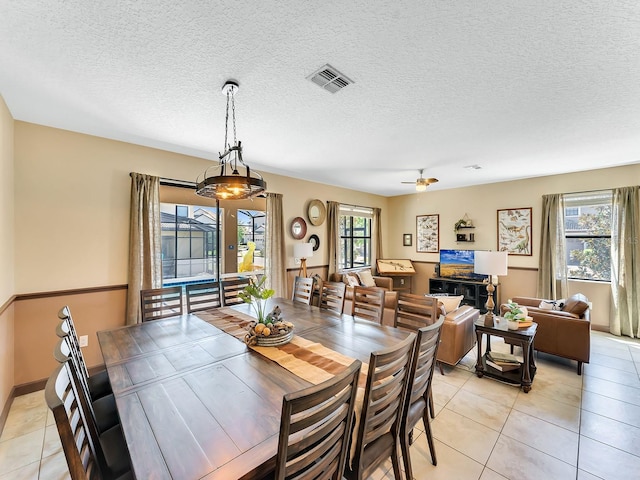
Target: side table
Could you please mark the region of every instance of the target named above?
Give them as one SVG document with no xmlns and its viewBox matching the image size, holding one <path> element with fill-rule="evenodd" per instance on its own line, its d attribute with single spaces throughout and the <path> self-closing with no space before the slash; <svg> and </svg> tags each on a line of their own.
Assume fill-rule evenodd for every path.
<svg viewBox="0 0 640 480">
<path fill-rule="evenodd" d="M 477 352 L 476 375 L 480 378 L 485 375 L 516 385 L 520 385 L 525 393 L 530 392 L 536 369 L 534 354 L 534 340 L 538 324 L 534 323 L 529 327 L 516 330 L 509 330 L 505 318 L 495 317 L 494 326 L 484 326 L 484 314 L 474 323 L 477 339 Z M 491 335 L 505 338 L 522 347 L 523 353 L 523 361 L 518 369 L 502 372 L 486 364 L 486 354 L 491 351 Z M 482 353 L 482 333 L 487 334 L 486 352 Z"/>
</svg>

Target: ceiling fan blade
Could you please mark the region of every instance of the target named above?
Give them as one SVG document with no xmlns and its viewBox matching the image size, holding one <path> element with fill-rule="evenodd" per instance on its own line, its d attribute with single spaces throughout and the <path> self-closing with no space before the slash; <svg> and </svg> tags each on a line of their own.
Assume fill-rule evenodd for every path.
<svg viewBox="0 0 640 480">
<path fill-rule="evenodd" d="M 404 181 L 399 183 L 406 184 L 415 184 L 415 182 L 411 181 L 413 182 L 408 182 Z"/>
<path fill-rule="evenodd" d="M 428 183 L 429 184 L 438 182 L 439 180 L 435 178 L 427 178 L 429 179 L 425 179 L 426 183 Z"/>
</svg>

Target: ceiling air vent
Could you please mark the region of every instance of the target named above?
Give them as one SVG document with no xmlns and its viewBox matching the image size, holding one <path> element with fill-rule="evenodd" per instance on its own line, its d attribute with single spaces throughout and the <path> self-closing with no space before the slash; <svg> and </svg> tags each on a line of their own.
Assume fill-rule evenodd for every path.
<svg viewBox="0 0 640 480">
<path fill-rule="evenodd" d="M 324 89 L 331 93 L 335 93 L 354 82 L 334 68 L 328 64 L 326 64 L 317 71 L 308 77 L 307 78 Z"/>
</svg>

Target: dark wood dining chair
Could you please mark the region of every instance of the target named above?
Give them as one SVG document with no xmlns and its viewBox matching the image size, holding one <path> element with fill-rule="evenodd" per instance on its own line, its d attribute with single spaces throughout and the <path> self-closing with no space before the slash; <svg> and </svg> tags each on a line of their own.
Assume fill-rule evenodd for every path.
<svg viewBox="0 0 640 480">
<path fill-rule="evenodd" d="M 313 294 L 313 280 L 312 278 L 296 276 L 294 282 L 292 300 L 295 302 L 304 303 L 310 306 Z"/>
<path fill-rule="evenodd" d="M 242 290 L 250 284 L 250 278 L 235 278 L 233 279 L 220 280 L 222 305 L 225 306 L 230 306 L 245 303 L 238 295 Z"/>
<path fill-rule="evenodd" d="M 351 313 L 353 317 L 371 321 L 382 324 L 383 315 L 384 311 L 385 295 L 384 289 L 372 287 L 367 287 L 355 286 L 353 294 L 352 311 Z"/>
<path fill-rule="evenodd" d="M 168 287 L 153 289 L 140 290 L 142 317 L 142 322 L 161 319 L 175 316 L 179 316 L 183 314 L 182 299 L 182 286 Z"/>
<path fill-rule="evenodd" d="M 345 476 L 349 479 L 363 480 L 370 477 L 374 471 L 391 456 L 394 476 L 398 480 L 402 479 L 398 451 L 398 436 L 408 381 L 410 365 L 416 337 L 412 332 L 407 338 L 392 347 L 371 353 L 362 409 L 360 416 L 354 452 L 350 464 L 345 471 Z"/>
<path fill-rule="evenodd" d="M 70 366 L 68 362 L 56 366 L 45 386 L 45 398 L 48 408 L 52 411 L 67 463 L 71 479 L 76 480 L 112 479 L 121 480 L 133 479 L 130 460 L 125 441 L 119 426 L 112 428 L 98 437 L 91 429 L 84 411 L 84 405 L 77 392 L 77 388 L 70 372 Z"/>
<path fill-rule="evenodd" d="M 410 446 L 413 441 L 412 435 L 414 426 L 422 419 L 433 465 L 437 465 L 437 461 L 428 412 L 431 396 L 431 388 L 442 327 L 445 318 L 442 314 L 439 319 L 431 325 L 418 329 L 408 380 L 408 389 L 404 405 L 400 427 L 400 442 L 405 470 L 408 479 L 413 477 L 410 455 Z"/>
<path fill-rule="evenodd" d="M 416 331 L 422 327 L 431 325 L 438 321 L 441 312 L 438 306 L 438 298 L 406 293 L 399 293 L 394 324 L 395 328 L 402 328 Z M 439 367 L 441 375 L 445 375 L 440 362 L 436 362 Z M 431 400 L 430 405 L 432 413 L 434 419 L 433 404 Z"/>
<path fill-rule="evenodd" d="M 221 305 L 221 295 L 219 282 L 206 282 L 208 283 L 190 284 L 186 285 L 187 313 L 193 313 L 199 311 L 215 308 L 219 308 Z"/>
<path fill-rule="evenodd" d="M 335 282 L 327 281 L 321 283 L 320 301 L 319 308 L 327 309 L 340 315 L 343 311 L 346 286 L 343 282 Z"/>
<path fill-rule="evenodd" d="M 104 396 L 111 394 L 112 390 L 107 372 L 105 369 L 91 375 L 89 375 L 81 348 L 73 319 L 69 307 L 65 305 L 58 311 L 58 317 L 61 321 L 55 330 L 59 338 L 68 336 L 71 349 L 76 358 L 80 374 L 83 380 L 87 385 L 91 399 L 95 400 Z"/>
<path fill-rule="evenodd" d="M 93 423 L 98 433 L 102 433 L 119 424 L 119 419 L 114 394 L 109 394 L 94 400 L 92 399 L 88 390 L 88 385 L 83 380 L 77 360 L 72 350 L 68 337 L 60 338 L 54 349 L 54 358 L 61 364 L 69 364 L 75 382 L 81 390 L 77 395 L 82 395 L 86 402 L 85 412 L 90 415 Z"/>
<path fill-rule="evenodd" d="M 398 297 L 396 315 L 394 325 L 397 328 L 404 328 L 416 331 L 420 328 L 434 324 L 438 319 L 440 312 L 438 308 L 438 303 L 437 298 L 421 295 L 399 292 Z"/>
<path fill-rule="evenodd" d="M 275 476 L 276 480 L 293 479 L 341 479 L 346 463 L 359 374 L 361 362 L 357 359 L 347 368 L 327 381 L 284 396 L 283 401 Z"/>
</svg>

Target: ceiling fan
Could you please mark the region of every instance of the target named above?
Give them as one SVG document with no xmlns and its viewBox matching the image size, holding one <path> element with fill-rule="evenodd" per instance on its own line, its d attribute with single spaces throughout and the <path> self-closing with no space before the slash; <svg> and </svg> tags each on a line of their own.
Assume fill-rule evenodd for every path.
<svg viewBox="0 0 640 480">
<path fill-rule="evenodd" d="M 426 189 L 430 184 L 438 182 L 438 179 L 434 178 L 423 178 L 423 173 L 424 169 L 419 169 L 420 177 L 413 182 L 400 182 L 406 184 L 415 184 L 416 190 L 417 192 L 421 192 L 426 190 Z"/>
</svg>

